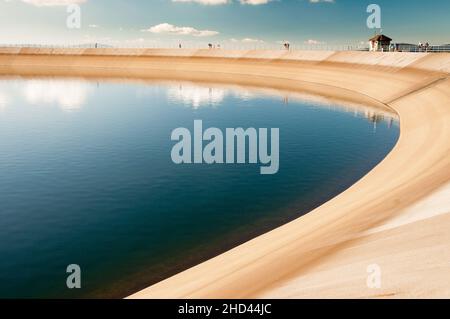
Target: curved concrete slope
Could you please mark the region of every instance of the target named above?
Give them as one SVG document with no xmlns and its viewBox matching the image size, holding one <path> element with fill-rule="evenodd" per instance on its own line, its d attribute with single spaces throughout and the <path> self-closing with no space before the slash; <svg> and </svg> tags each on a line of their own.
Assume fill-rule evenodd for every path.
<svg viewBox="0 0 450 319">
<path fill-rule="evenodd" d="M 338 297 L 450 297 L 450 198 L 450 94 L 450 54 L 371 53 L 363 52 L 315 52 L 188 50 L 101 50 L 0 49 L 0 74 L 61 75 L 109 77 L 179 78 L 202 81 L 229 82 L 311 92 L 341 99 L 356 101 L 380 107 L 390 107 L 400 115 L 401 134 L 398 144 L 382 163 L 356 184 L 340 195 L 307 215 L 259 237 L 217 257 L 135 294 L 133 298 L 168 298 Z M 367 285 L 367 267 L 373 264 L 379 265 L 381 272 L 381 289 L 370 289 Z"/>
</svg>

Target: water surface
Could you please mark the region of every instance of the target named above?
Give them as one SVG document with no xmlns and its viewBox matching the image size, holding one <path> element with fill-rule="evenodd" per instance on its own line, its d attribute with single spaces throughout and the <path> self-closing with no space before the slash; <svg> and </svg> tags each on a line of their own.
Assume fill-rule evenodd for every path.
<svg viewBox="0 0 450 319">
<path fill-rule="evenodd" d="M 292 93 L 189 83 L 119 83 L 70 79 L 10 79 L 0 79 L 0 297 L 123 297 L 302 215 L 343 191 L 363 176 L 385 157 L 397 141 L 399 131 L 397 121 L 388 114 L 367 109 L 339 106 L 320 99 L 304 99 Z M 178 127 L 192 128 L 195 119 L 202 119 L 205 127 L 232 128 L 280 128 L 280 172 L 275 175 L 259 175 L 259 165 L 218 165 L 176 166 L 171 160 L 171 131 Z M 66 266 L 77 263 L 82 268 L 82 289 L 70 290 L 66 287 Z"/>
</svg>

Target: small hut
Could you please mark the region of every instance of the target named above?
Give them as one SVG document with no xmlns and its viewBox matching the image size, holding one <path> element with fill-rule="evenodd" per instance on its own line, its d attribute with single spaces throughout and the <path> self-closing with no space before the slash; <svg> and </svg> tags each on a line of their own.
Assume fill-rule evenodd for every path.
<svg viewBox="0 0 450 319">
<path fill-rule="evenodd" d="M 382 34 L 378 35 L 377 35 L 369 40 L 370 42 L 370 51 L 389 51 L 391 42 L 392 42 L 392 39 Z"/>
</svg>

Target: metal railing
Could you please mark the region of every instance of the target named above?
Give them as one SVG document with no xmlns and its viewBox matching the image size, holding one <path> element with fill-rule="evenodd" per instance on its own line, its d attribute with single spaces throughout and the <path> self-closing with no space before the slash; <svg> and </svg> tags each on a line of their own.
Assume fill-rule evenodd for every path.
<svg viewBox="0 0 450 319">
<path fill-rule="evenodd" d="M 425 53 L 446 53 L 450 52 L 450 45 L 445 45 L 447 46 L 431 46 L 427 48 L 421 48 L 417 46 L 406 48 L 405 50 L 401 50 L 404 52 L 408 52 Z"/>
<path fill-rule="evenodd" d="M 100 43 L 70 44 L 24 44 L 0 44 L 0 47 L 7 48 L 45 48 L 56 49 L 77 48 L 81 49 L 92 48 L 113 48 L 136 49 L 176 49 L 180 47 L 180 43 L 164 44 L 156 44 L 158 43 L 148 44 L 132 45 L 128 44 L 122 45 L 111 45 Z M 357 44 L 294 44 L 290 44 L 290 51 L 369 51 L 369 47 L 365 45 Z M 228 43 L 218 44 L 212 45 L 212 49 L 242 50 L 287 50 L 282 44 L 258 43 L 252 44 Z M 433 45 L 426 48 L 413 45 L 398 45 L 398 47 L 384 50 L 382 52 L 396 52 L 437 53 L 450 52 L 450 45 L 441 45 L 439 46 Z M 209 49 L 208 43 L 203 44 L 199 43 L 182 43 L 181 46 L 184 49 Z"/>
<path fill-rule="evenodd" d="M 410 44 L 394 44 L 389 47 L 385 46 L 385 47 L 376 51 L 381 52 L 402 52 L 423 53 L 446 53 L 450 52 L 450 45 L 440 45 L 422 46 Z"/>
<path fill-rule="evenodd" d="M 21 44 L 0 44 L 0 47 L 27 48 L 52 48 L 56 49 L 73 48 L 123 48 L 130 49 L 134 48 L 139 49 L 175 49 L 180 48 L 180 43 L 160 44 L 156 43 L 148 44 L 134 44 L 112 45 L 101 43 L 69 44 L 29 44 L 25 43 Z M 305 44 L 294 44 L 290 44 L 290 51 L 297 51 L 304 50 L 311 51 L 368 51 L 368 46 L 364 46 L 356 44 Z M 282 44 L 260 43 L 252 43 L 246 44 L 225 42 L 227 43 L 212 43 L 212 49 L 241 50 L 287 50 Z M 208 43 L 181 43 L 181 47 L 184 49 L 206 49 L 210 48 Z"/>
</svg>

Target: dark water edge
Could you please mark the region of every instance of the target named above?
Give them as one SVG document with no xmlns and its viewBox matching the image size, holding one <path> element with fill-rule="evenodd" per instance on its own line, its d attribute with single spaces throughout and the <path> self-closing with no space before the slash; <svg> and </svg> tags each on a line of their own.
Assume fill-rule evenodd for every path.
<svg viewBox="0 0 450 319">
<path fill-rule="evenodd" d="M 342 175 L 337 177 L 342 178 L 342 186 L 336 189 L 331 184 L 329 192 L 318 193 L 314 195 L 308 203 L 295 202 L 288 203 L 285 208 L 280 208 L 280 213 L 276 216 L 259 219 L 252 225 L 252 229 L 249 231 L 247 226 L 242 226 L 234 231 L 233 233 L 216 238 L 215 242 L 209 242 L 204 244 L 201 248 L 201 252 L 189 251 L 183 253 L 178 256 L 173 256 L 174 262 L 169 261 L 164 265 L 159 268 L 148 267 L 145 271 L 138 273 L 133 276 L 112 284 L 85 296 L 89 298 L 101 299 L 106 298 L 122 299 L 182 272 L 198 265 L 222 254 L 247 242 L 286 224 L 292 222 L 316 209 L 345 191 L 356 183 L 380 163 L 386 157 L 381 157 L 378 162 L 374 162 L 368 171 L 365 167 L 355 167 L 354 171 L 355 175 Z"/>
</svg>

